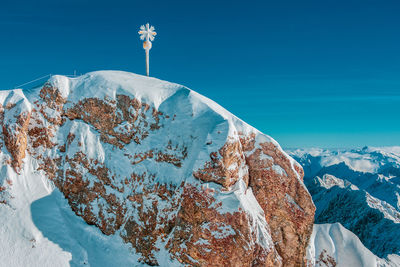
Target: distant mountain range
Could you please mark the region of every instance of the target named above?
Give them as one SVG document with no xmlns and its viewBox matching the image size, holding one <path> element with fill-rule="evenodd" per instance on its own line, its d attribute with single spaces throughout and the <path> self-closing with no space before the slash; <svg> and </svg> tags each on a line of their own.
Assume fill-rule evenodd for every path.
<svg viewBox="0 0 400 267">
<path fill-rule="evenodd" d="M 366 147 L 362 149 L 343 150 L 305 149 L 290 150 L 289 154 L 301 164 L 305 172 L 304 181 L 311 195 L 316 206 L 315 224 L 327 224 L 339 223 L 355 234 L 366 248 L 379 257 L 389 260 L 386 264 L 400 266 L 400 151 L 400 147 L 386 147 L 382 148 Z M 327 229 L 327 226 L 318 226 L 314 229 L 316 236 L 323 229 Z M 335 258 L 339 262 L 344 262 L 345 258 L 339 255 Z M 336 226 L 336 231 L 343 231 L 341 227 Z M 378 264 L 385 264 L 383 260 Z M 358 266 L 366 266 L 364 263 Z"/>
</svg>

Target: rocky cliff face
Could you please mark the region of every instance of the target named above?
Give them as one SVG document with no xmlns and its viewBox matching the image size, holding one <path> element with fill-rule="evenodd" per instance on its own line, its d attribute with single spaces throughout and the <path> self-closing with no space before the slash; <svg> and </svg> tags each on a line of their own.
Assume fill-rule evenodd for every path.
<svg viewBox="0 0 400 267">
<path fill-rule="evenodd" d="M 306 249 L 312 230 L 315 209 L 310 196 L 302 181 L 303 173 L 302 167 L 286 154 L 274 140 L 246 124 L 210 100 L 182 86 L 124 72 L 93 72 L 77 78 L 54 76 L 41 87 L 27 92 L 19 90 L 1 92 L 1 156 L 4 166 L 10 166 L 6 171 L 18 173 L 12 179 L 29 179 L 26 169 L 28 165 L 63 194 L 73 212 L 88 224 L 97 227 L 106 236 L 116 236 L 131 247 L 132 256 L 144 264 L 155 266 L 187 265 L 194 266 L 305 266 Z M 1 178 L 0 200 L 3 204 L 18 210 L 16 202 L 6 192 L 12 192 L 12 181 Z"/>
</svg>

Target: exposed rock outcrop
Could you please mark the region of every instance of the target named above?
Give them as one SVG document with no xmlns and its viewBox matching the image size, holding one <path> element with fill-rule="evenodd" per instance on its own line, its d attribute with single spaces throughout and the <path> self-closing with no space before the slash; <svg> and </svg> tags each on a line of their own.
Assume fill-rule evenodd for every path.
<svg viewBox="0 0 400 267">
<path fill-rule="evenodd" d="M 241 121 L 213 102 L 182 86 L 123 72 L 95 72 L 73 79 L 55 75 L 42 87 L 23 100 L 27 108 L 14 114 L 14 125 L 4 119 L 6 113 L 21 105 L 1 110 L 4 145 L 10 154 L 10 163 L 17 172 L 23 167 L 24 158 L 35 161 L 39 170 L 62 192 L 75 214 L 98 228 L 106 235 L 116 235 L 131 246 L 139 261 L 148 265 L 233 266 L 305 266 L 306 248 L 311 234 L 315 209 L 310 196 L 302 181 L 303 171 L 299 164 L 289 157 L 274 140 Z M 2 105 L 15 102 L 5 99 Z"/>
</svg>

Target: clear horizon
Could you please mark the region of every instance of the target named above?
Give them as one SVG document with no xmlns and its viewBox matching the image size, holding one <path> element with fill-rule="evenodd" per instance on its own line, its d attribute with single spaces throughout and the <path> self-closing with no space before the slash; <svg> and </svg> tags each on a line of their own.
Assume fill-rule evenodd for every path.
<svg viewBox="0 0 400 267">
<path fill-rule="evenodd" d="M 7 89 L 49 73 L 70 74 L 105 69 L 123 70 L 145 75 L 145 55 L 137 33 L 139 26 L 147 22 L 154 25 L 158 34 L 150 54 L 150 76 L 182 84 L 212 99 L 246 122 L 277 140 L 283 148 L 313 147 L 334 148 L 353 148 L 367 146 L 400 146 L 400 122 L 398 109 L 400 102 L 400 1 L 308 1 L 304 2 L 292 1 L 259 1 L 233 2 L 228 5 L 222 2 L 204 1 L 200 3 L 150 1 L 146 2 L 132 1 L 46 1 L 33 2 L 27 1 L 5 1 L 0 12 L 0 62 L 2 71 L 0 75 L 0 88 Z"/>
</svg>

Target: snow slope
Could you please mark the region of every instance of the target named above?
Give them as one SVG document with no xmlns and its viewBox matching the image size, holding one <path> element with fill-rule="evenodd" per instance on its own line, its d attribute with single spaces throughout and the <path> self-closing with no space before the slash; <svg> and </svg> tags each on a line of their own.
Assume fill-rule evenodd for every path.
<svg viewBox="0 0 400 267">
<path fill-rule="evenodd" d="M 138 266 L 137 258 L 133 257 L 128 246 L 123 243 L 121 239 L 116 236 L 106 236 L 94 226 L 89 226 L 80 218 L 73 213 L 66 200 L 52 184 L 33 168 L 34 162 L 29 158 L 25 163 L 24 172 L 18 175 L 8 168 L 6 177 L 13 182 L 10 192 L 11 198 L 7 205 L 0 205 L 0 235 L 1 239 L 0 246 L 0 266 L 104 266 L 104 263 L 113 263 L 117 266 Z"/>
<path fill-rule="evenodd" d="M 335 223 L 333 224 L 316 224 L 315 223 L 308 250 L 308 258 L 309 256 L 311 266 L 327 266 L 346 267 L 350 266 L 355 267 L 372 267 L 395 266 L 399 266 L 400 262 L 400 257 L 396 256 L 390 256 L 390 261 L 381 259 L 376 256 L 363 245 L 357 236 L 345 228 L 339 223 Z"/>
</svg>

